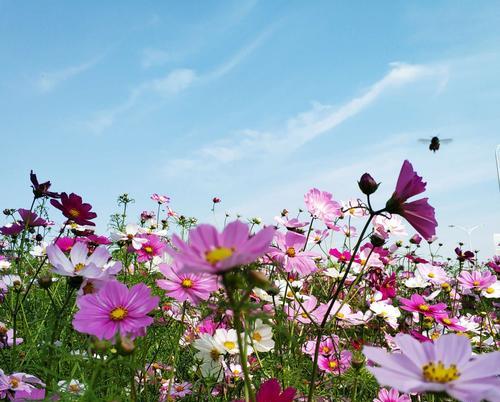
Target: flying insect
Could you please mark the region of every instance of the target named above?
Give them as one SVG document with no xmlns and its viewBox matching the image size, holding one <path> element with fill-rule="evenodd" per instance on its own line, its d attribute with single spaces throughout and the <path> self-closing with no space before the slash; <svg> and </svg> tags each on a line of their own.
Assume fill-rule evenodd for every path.
<svg viewBox="0 0 500 402">
<path fill-rule="evenodd" d="M 435 153 L 435 152 L 439 150 L 441 144 L 449 143 L 453 140 L 451 139 L 441 139 L 437 136 L 434 136 L 430 139 L 419 139 L 419 142 L 424 143 L 429 143 L 429 150 Z"/>
</svg>

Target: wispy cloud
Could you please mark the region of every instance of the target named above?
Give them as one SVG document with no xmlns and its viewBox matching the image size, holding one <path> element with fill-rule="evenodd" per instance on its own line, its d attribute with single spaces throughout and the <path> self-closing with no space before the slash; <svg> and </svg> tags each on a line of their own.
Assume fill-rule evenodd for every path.
<svg viewBox="0 0 500 402">
<path fill-rule="evenodd" d="M 98 63 L 101 57 L 97 57 L 90 60 L 77 65 L 67 67 L 63 69 L 55 71 L 41 73 L 35 84 L 38 90 L 43 93 L 47 93 L 53 91 L 57 87 L 63 83 L 83 73 L 91 68 Z"/>
<path fill-rule="evenodd" d="M 117 117 L 135 107 L 140 99 L 149 94 L 155 94 L 164 97 L 175 95 L 186 90 L 197 83 L 206 83 L 219 79 L 228 74 L 248 57 L 271 33 L 273 29 L 272 27 L 265 30 L 250 43 L 241 49 L 234 55 L 225 62 L 206 73 L 200 74 L 193 69 L 187 68 L 176 69 L 169 72 L 164 76 L 149 80 L 141 83 L 131 90 L 127 99 L 119 105 L 100 112 L 93 118 L 84 124 L 89 129 L 95 133 L 100 133 L 114 124 Z M 157 56 L 161 57 L 159 53 Z"/>
<path fill-rule="evenodd" d="M 178 59 L 178 55 L 171 52 L 163 49 L 153 48 L 147 48 L 142 51 L 141 56 L 141 66 L 146 69 L 157 66 L 161 66 L 167 63 Z"/>
<path fill-rule="evenodd" d="M 389 72 L 381 79 L 369 87 L 360 95 L 350 100 L 339 107 L 315 103 L 311 109 L 297 115 L 286 121 L 281 129 L 266 132 L 251 130 L 242 130 L 231 136 L 212 143 L 197 150 L 182 159 L 182 166 L 201 166 L 205 168 L 210 165 L 233 162 L 245 158 L 268 155 L 279 149 L 292 152 L 321 135 L 330 131 L 345 121 L 359 113 L 376 101 L 384 92 L 426 78 L 438 78 L 438 89 L 442 87 L 446 82 L 448 74 L 446 66 L 415 65 L 402 63 L 391 63 Z M 179 160 L 172 160 L 166 169 L 169 174 L 175 174 Z"/>
</svg>

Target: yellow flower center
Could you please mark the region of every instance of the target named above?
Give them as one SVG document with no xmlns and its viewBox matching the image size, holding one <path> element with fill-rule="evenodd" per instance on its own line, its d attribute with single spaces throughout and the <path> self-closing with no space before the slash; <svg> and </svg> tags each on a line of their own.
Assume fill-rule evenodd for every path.
<svg viewBox="0 0 500 402">
<path fill-rule="evenodd" d="M 327 346 L 323 346 L 322 348 L 322 352 L 325 354 L 329 354 L 330 352 L 330 348 Z"/>
<path fill-rule="evenodd" d="M 337 318 L 341 319 L 345 318 L 345 314 L 341 312 L 338 312 L 336 315 Z"/>
<path fill-rule="evenodd" d="M 184 391 L 185 387 L 181 385 L 177 385 L 175 388 L 176 391 L 179 392 Z"/>
<path fill-rule="evenodd" d="M 476 287 L 480 285 L 480 282 L 476 280 L 476 281 L 473 282 L 473 285 Z"/>
<path fill-rule="evenodd" d="M 442 322 L 447 325 L 453 324 L 452 323 L 451 319 L 447 318 L 443 318 L 445 319 L 442 319 Z"/>
<path fill-rule="evenodd" d="M 182 280 L 181 286 L 184 288 L 191 288 L 193 287 L 193 283 L 191 279 L 187 278 L 186 278 Z"/>
<path fill-rule="evenodd" d="M 127 316 L 128 315 L 128 311 L 124 308 L 122 307 L 118 307 L 114 309 L 109 313 L 109 315 L 111 320 L 116 321 L 120 321 L 124 320 Z"/>
<path fill-rule="evenodd" d="M 260 342 L 262 339 L 262 337 L 260 333 L 256 331 L 252 334 L 252 339 L 256 341 L 256 342 Z"/>
<path fill-rule="evenodd" d="M 225 341 L 223 344 L 226 349 L 231 350 L 235 348 L 236 344 L 234 342 L 230 341 Z"/>
<path fill-rule="evenodd" d="M 486 293 L 491 294 L 495 293 L 494 292 L 494 288 L 490 287 L 486 289 Z"/>
<path fill-rule="evenodd" d="M 81 271 L 85 266 L 85 264 L 81 263 L 79 263 L 74 266 L 74 271 L 77 272 Z"/>
<path fill-rule="evenodd" d="M 329 368 L 334 369 L 338 366 L 337 362 L 335 361 L 329 361 L 328 364 Z"/>
<path fill-rule="evenodd" d="M 153 248 L 150 246 L 146 246 L 143 248 L 146 253 L 151 254 L 153 252 Z"/>
<path fill-rule="evenodd" d="M 296 251 L 294 247 L 291 247 L 287 248 L 286 252 L 287 256 L 292 258 L 296 256 Z"/>
<path fill-rule="evenodd" d="M 80 216 L 80 211 L 74 208 L 72 208 L 68 211 L 70 215 L 74 218 L 76 218 Z"/>
<path fill-rule="evenodd" d="M 441 284 L 441 288 L 446 291 L 452 290 L 451 289 L 451 288 L 450 284 L 446 283 L 442 283 L 444 284 Z"/>
<path fill-rule="evenodd" d="M 212 265 L 216 265 L 219 262 L 228 258 L 232 256 L 234 252 L 234 249 L 225 247 L 217 247 L 206 253 L 205 258 L 208 263 Z"/>
<path fill-rule="evenodd" d="M 80 388 L 78 384 L 70 384 L 68 387 L 69 392 L 72 393 L 78 393 L 80 392 Z"/>
<path fill-rule="evenodd" d="M 423 378 L 424 377 L 426 381 L 438 383 L 447 383 L 456 380 L 461 376 L 454 364 L 450 365 L 449 367 L 445 367 L 441 361 L 437 362 L 430 362 L 422 367 Z"/>
<path fill-rule="evenodd" d="M 422 311 L 429 311 L 429 306 L 425 304 L 422 304 L 418 306 L 419 310 Z"/>
<path fill-rule="evenodd" d="M 16 388 L 18 387 L 20 381 L 15 377 L 12 377 L 10 380 L 11 388 L 15 389 Z"/>
<path fill-rule="evenodd" d="M 429 278 L 434 278 L 435 276 L 436 275 L 432 272 L 429 272 L 428 275 Z"/>
</svg>

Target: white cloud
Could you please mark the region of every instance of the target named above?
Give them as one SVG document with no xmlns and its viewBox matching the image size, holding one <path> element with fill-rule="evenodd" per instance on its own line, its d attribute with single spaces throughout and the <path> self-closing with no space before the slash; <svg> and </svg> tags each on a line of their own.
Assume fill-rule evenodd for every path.
<svg viewBox="0 0 500 402">
<path fill-rule="evenodd" d="M 348 119 L 356 115 L 372 104 L 386 91 L 426 78 L 439 78 L 439 88 L 447 81 L 448 70 L 442 66 L 415 65 L 402 63 L 392 63 L 390 71 L 381 79 L 368 88 L 360 95 L 352 99 L 339 107 L 314 103 L 311 109 L 295 116 L 286 121 L 282 128 L 271 132 L 261 132 L 253 130 L 243 130 L 230 137 L 219 140 L 194 151 L 188 158 L 192 159 L 192 167 L 200 166 L 204 169 L 213 164 L 234 162 L 239 159 L 269 155 L 277 150 L 281 152 L 292 152 L 321 135 L 330 131 Z M 167 167 L 168 174 L 174 174 L 176 162 L 174 159 Z"/>
<path fill-rule="evenodd" d="M 188 69 L 178 69 L 172 71 L 163 78 L 157 79 L 145 84 L 143 88 L 145 89 L 150 88 L 154 91 L 161 95 L 170 95 L 178 93 L 186 89 L 194 82 L 196 78 L 196 74 L 194 70 Z"/>
<path fill-rule="evenodd" d="M 151 48 L 147 48 L 142 51 L 141 60 L 141 66 L 146 69 L 151 67 L 163 65 L 172 60 L 176 57 L 170 52 L 160 49 Z"/>
<path fill-rule="evenodd" d="M 60 85 L 64 82 L 88 70 L 96 64 L 100 59 L 100 57 L 86 62 L 82 63 L 78 65 L 68 67 L 57 71 L 47 72 L 42 73 L 39 78 L 35 83 L 37 88 L 40 92 L 47 93 L 53 91 L 56 87 Z"/>
</svg>

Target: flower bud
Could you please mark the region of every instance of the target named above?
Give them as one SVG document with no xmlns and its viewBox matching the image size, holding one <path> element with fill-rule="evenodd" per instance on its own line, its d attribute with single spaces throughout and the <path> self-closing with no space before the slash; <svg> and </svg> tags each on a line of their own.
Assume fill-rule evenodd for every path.
<svg viewBox="0 0 500 402">
<path fill-rule="evenodd" d="M 261 272 L 253 270 L 252 270 L 248 272 L 248 274 L 249 278 L 253 285 L 265 290 L 268 289 L 271 284 L 268 279 L 266 275 Z"/>
<path fill-rule="evenodd" d="M 375 247 L 381 247 L 385 244 L 385 240 L 383 238 L 376 234 L 372 234 L 374 235 L 370 236 L 370 240 L 371 244 Z"/>
<path fill-rule="evenodd" d="M 38 278 L 38 283 L 41 289 L 49 289 L 52 284 L 52 277 L 49 275 L 45 275 Z"/>
<path fill-rule="evenodd" d="M 421 235 L 415 234 L 409 239 L 409 242 L 413 244 L 418 245 L 421 243 L 422 239 Z"/>
<path fill-rule="evenodd" d="M 372 194 L 378 189 L 379 183 L 377 183 L 369 173 L 364 173 L 358 182 L 358 185 L 360 189 L 365 195 L 368 195 Z"/>
<path fill-rule="evenodd" d="M 68 277 L 67 281 L 69 286 L 75 289 L 79 289 L 81 285 L 83 282 L 83 277 L 79 276 L 76 276 L 72 277 Z"/>
<path fill-rule="evenodd" d="M 125 356 L 129 355 L 133 353 L 135 349 L 135 346 L 134 341 L 127 337 L 121 336 L 116 344 L 116 348 L 119 355 Z"/>
</svg>

